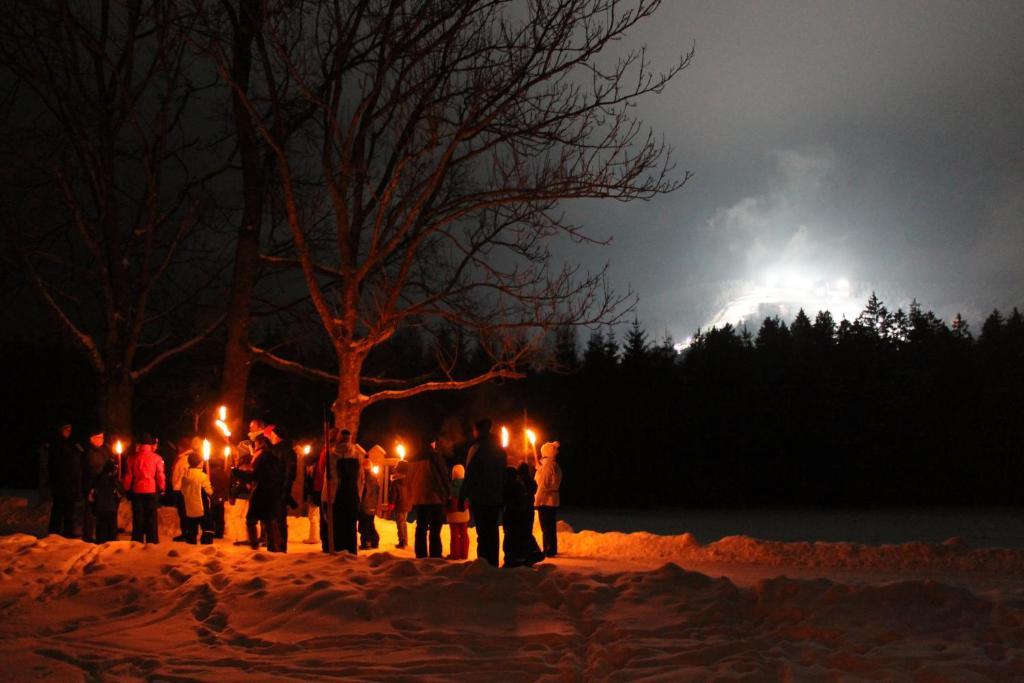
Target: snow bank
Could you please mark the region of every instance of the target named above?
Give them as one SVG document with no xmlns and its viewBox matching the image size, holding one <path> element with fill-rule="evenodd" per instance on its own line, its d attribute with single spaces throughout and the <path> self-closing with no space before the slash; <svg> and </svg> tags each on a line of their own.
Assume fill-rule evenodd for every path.
<svg viewBox="0 0 1024 683">
<path fill-rule="evenodd" d="M 644 563 L 673 562 L 682 566 L 705 565 L 752 565 L 822 569 L 877 570 L 889 571 L 984 572 L 1024 576 L 1024 548 L 970 548 L 962 539 L 952 538 L 942 543 L 917 542 L 878 546 L 853 543 L 765 541 L 744 536 L 730 536 L 709 544 L 701 544 L 689 533 L 669 536 L 640 532 L 631 533 L 582 531 L 575 533 L 567 523 L 559 521 L 559 548 L 562 553 L 573 557 L 626 560 Z M 49 504 L 30 505 L 22 498 L 0 497 L 0 534 L 26 533 L 45 536 L 49 512 Z M 160 536 L 167 541 L 179 533 L 177 514 L 173 508 L 164 507 L 159 510 Z M 226 537 L 231 541 L 244 539 L 244 509 L 234 514 L 228 504 Z M 308 534 L 308 519 L 289 516 L 289 535 L 292 540 L 305 539 Z M 393 523 L 378 519 L 377 526 L 383 533 L 383 546 L 393 545 L 395 537 Z M 119 511 L 119 527 L 131 529 L 131 509 L 124 501 Z M 473 536 L 470 557 L 474 558 L 475 540 Z M 444 540 L 447 548 L 447 530 L 445 526 Z M 534 533 L 540 539 L 539 524 Z"/>
<path fill-rule="evenodd" d="M 852 679 L 948 681 L 1005 680 L 1024 676 L 1024 600 L 1019 596 L 982 596 L 934 582 L 917 581 L 878 586 L 848 586 L 826 580 L 802 581 L 778 577 L 747 588 L 685 570 L 672 562 L 648 571 L 579 572 L 546 563 L 532 569 L 496 570 L 481 562 L 419 561 L 384 553 L 356 557 L 293 553 L 275 556 L 230 545 L 137 544 L 123 541 L 94 546 L 53 536 L 41 539 L 20 533 L 0 538 L 0 653 L 7 672 L 19 677 L 235 680 L 245 677 L 299 679 L 338 677 L 355 680 L 442 680 L 465 676 L 506 681 L 643 680 L 819 680 Z"/>
<path fill-rule="evenodd" d="M 776 567 L 805 567 L 823 569 L 931 570 L 968 572 L 975 571 L 1024 574 L 1024 550 L 992 548 L 972 549 L 960 539 L 953 538 L 941 543 L 916 542 L 893 545 L 874 546 L 851 543 L 797 542 L 764 541 L 744 536 L 730 536 L 703 546 L 690 534 L 663 536 L 642 532 L 628 533 L 583 531 L 559 535 L 559 547 L 570 555 L 591 556 L 603 554 L 625 559 L 647 561 L 657 559 L 686 565 L 699 564 L 755 564 Z"/>
</svg>

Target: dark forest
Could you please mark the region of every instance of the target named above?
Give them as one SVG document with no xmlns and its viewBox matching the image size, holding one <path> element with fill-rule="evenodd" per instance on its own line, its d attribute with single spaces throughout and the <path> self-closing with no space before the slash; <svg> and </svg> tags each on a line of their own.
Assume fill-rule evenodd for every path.
<svg viewBox="0 0 1024 683">
<path fill-rule="evenodd" d="M 689 348 L 678 353 L 669 337 L 654 341 L 638 320 L 620 334 L 605 328 L 584 338 L 569 327 L 551 335 L 548 362 L 522 380 L 498 382 L 467 391 L 422 396 L 367 411 L 359 441 L 387 445 L 398 435 L 415 444 L 430 434 L 440 434 L 452 457 L 458 457 L 472 421 L 484 415 L 516 427 L 526 418 L 546 438 L 561 442 L 565 504 L 609 507 L 994 504 L 1021 504 L 1024 428 L 1024 320 L 1017 309 L 1006 315 L 994 310 L 976 331 L 958 316 L 948 324 L 914 303 L 908 311 L 889 312 L 874 294 L 857 320 L 836 322 L 828 311 L 811 318 L 802 311 L 789 323 L 770 316 L 757 329 L 726 327 L 697 332 Z M 2 478 L 4 487 L 35 486 L 37 450 L 59 418 L 70 417 L 78 424 L 77 439 L 96 422 L 92 376 L 78 355 L 53 340 L 4 342 L 4 416 L 9 428 Z M 220 356 L 215 337 L 140 385 L 133 420 L 136 430 L 159 434 L 165 442 L 206 427 L 217 396 Z M 297 438 L 317 439 L 334 387 L 257 365 L 247 401 L 246 418 L 261 417 L 285 424 Z M 372 362 L 412 375 L 437 349 L 411 332 L 382 348 Z M 466 366 L 475 363 L 471 343 L 450 338 L 443 342 L 463 350 Z"/>
</svg>

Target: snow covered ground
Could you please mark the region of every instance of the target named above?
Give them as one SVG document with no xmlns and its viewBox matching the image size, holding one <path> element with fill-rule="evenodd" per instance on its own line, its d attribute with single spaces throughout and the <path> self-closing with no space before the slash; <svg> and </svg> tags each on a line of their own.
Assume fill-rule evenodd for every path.
<svg viewBox="0 0 1024 683">
<path fill-rule="evenodd" d="M 299 542 L 306 532 L 304 519 L 291 519 L 289 554 L 275 555 L 222 541 L 207 547 L 168 542 L 147 546 L 121 541 L 95 546 L 57 537 L 37 538 L 47 510 L 10 496 L 0 503 L 0 678 L 211 680 L 265 679 L 436 680 L 471 677 L 486 680 L 905 680 L 928 681 L 1024 680 L 1024 549 L 987 547 L 961 540 L 866 546 L 839 536 L 826 543 L 803 540 L 757 540 L 724 522 L 727 536 L 564 530 L 559 539 L 564 555 L 530 569 L 498 570 L 476 561 L 415 560 L 408 550 L 396 551 L 394 524 L 378 519 L 383 550 L 354 557 L 324 555 Z M 167 539 L 177 531 L 174 511 L 162 510 L 162 532 Z M 621 517 L 619 529 L 642 529 L 643 516 Z M 649 529 L 663 529 L 665 513 L 651 515 Z M 567 514 L 577 525 L 586 525 L 585 513 Z"/>
</svg>

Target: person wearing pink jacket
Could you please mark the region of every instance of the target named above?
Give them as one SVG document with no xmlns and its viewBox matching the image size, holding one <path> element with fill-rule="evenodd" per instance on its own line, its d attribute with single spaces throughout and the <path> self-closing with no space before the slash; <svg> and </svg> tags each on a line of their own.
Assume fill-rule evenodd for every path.
<svg viewBox="0 0 1024 683">
<path fill-rule="evenodd" d="M 163 460 L 155 451 L 155 440 L 150 434 L 144 434 L 140 439 L 136 454 L 130 459 L 124 481 L 124 489 L 132 499 L 132 530 L 131 537 L 134 542 L 159 543 L 158 524 L 158 510 L 160 497 L 166 489 L 165 467 Z"/>
</svg>

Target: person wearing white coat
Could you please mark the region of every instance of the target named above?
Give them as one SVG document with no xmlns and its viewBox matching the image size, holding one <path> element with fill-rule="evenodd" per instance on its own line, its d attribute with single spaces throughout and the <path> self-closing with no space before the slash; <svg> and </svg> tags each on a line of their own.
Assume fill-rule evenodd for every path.
<svg viewBox="0 0 1024 683">
<path fill-rule="evenodd" d="M 557 511 L 560 504 L 559 490 L 562 478 L 562 471 L 556 460 L 560 443 L 556 441 L 543 444 L 540 451 L 541 461 L 534 478 L 537 485 L 537 491 L 535 496 L 534 505 L 537 510 L 542 533 L 542 542 L 544 555 L 551 558 L 557 555 Z"/>
<path fill-rule="evenodd" d="M 188 468 L 183 475 L 181 481 L 181 492 L 186 519 L 185 529 L 183 534 L 187 543 L 196 544 L 200 525 L 205 535 L 209 532 L 208 540 L 212 542 L 213 529 L 207 520 L 207 506 L 204 502 L 204 495 L 213 496 L 213 490 L 209 476 L 202 469 L 203 460 L 198 453 L 192 452 L 187 459 Z"/>
</svg>

